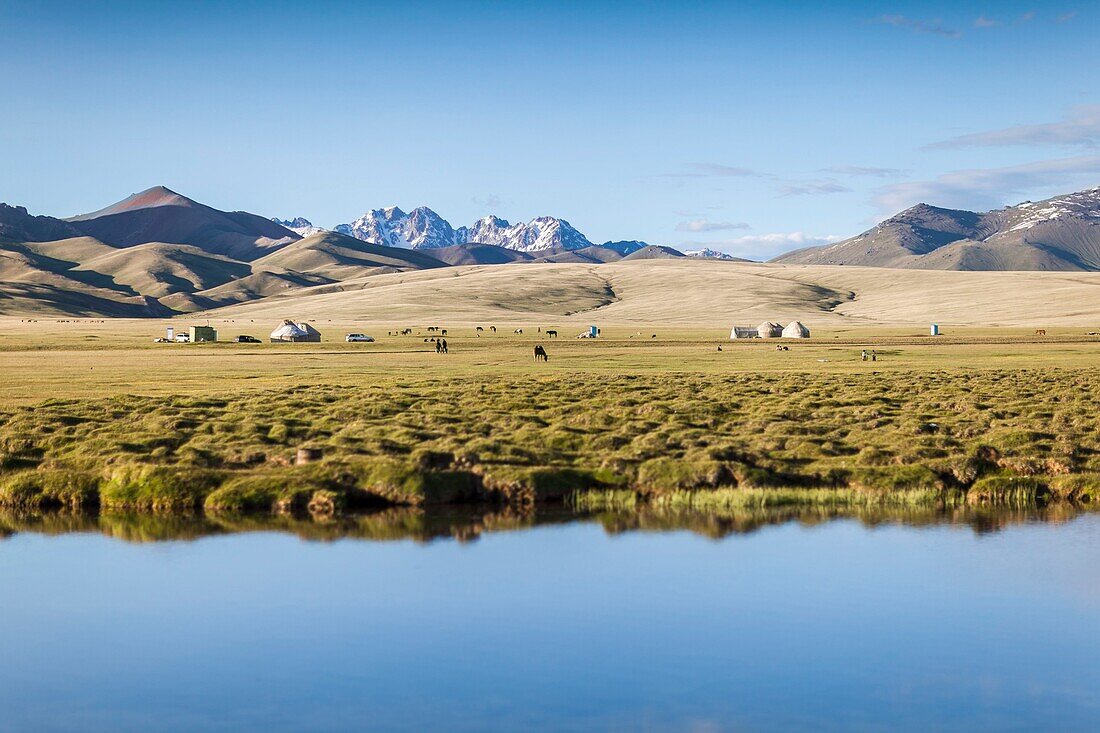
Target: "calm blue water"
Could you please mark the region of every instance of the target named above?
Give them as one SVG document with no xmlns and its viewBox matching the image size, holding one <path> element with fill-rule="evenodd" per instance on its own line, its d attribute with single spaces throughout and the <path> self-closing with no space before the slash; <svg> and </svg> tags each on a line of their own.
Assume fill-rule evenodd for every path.
<svg viewBox="0 0 1100 733">
<path fill-rule="evenodd" d="M 1086 515 L 1064 524 L 1027 523 L 984 535 L 960 526 L 866 528 L 848 519 L 810 527 L 789 523 L 714 541 L 685 531 L 609 535 L 596 523 L 574 523 L 486 535 L 476 542 L 309 542 L 281 533 L 257 533 L 135 545 L 96 534 L 16 534 L 0 542 L 0 731 L 272 731 L 395 730 L 514 731 L 1023 730 L 1100 730 L 1100 515 Z"/>
</svg>

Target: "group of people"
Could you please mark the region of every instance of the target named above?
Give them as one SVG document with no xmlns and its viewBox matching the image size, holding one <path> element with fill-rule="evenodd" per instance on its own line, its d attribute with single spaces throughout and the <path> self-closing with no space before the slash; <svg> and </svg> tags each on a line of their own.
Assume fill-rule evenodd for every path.
<svg viewBox="0 0 1100 733">
<path fill-rule="evenodd" d="M 869 360 L 873 362 L 877 361 L 877 354 L 875 350 L 869 350 L 864 349 L 861 353 L 861 361 L 865 362 Z"/>
<path fill-rule="evenodd" d="M 436 345 L 436 350 L 437 354 L 448 354 L 448 348 L 446 339 L 440 338 L 435 341 Z"/>
</svg>

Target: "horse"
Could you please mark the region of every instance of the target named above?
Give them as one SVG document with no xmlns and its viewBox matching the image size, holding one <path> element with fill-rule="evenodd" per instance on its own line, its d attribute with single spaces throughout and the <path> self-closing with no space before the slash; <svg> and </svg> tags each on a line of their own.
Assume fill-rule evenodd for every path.
<svg viewBox="0 0 1100 733">
<path fill-rule="evenodd" d="M 496 333 L 497 330 L 495 326 L 490 326 L 490 331 L 494 333 Z"/>
<path fill-rule="evenodd" d="M 1038 329 L 1034 332 L 1036 336 L 1046 336 L 1047 334 L 1046 330 L 1044 329 Z"/>
<path fill-rule="evenodd" d="M 476 326 L 475 331 L 480 333 L 484 331 L 483 327 L 479 326 Z"/>
<path fill-rule="evenodd" d="M 522 328 L 518 328 L 513 331 L 514 334 L 521 334 L 523 333 L 523 329 Z"/>
<path fill-rule="evenodd" d="M 559 333 L 555 330 L 548 330 L 547 329 L 546 334 L 548 338 L 556 338 L 558 334 Z"/>
<path fill-rule="evenodd" d="M 441 329 L 440 332 L 442 336 L 446 336 L 447 334 L 447 329 Z"/>
<path fill-rule="evenodd" d="M 548 361 L 548 357 L 547 353 L 541 344 L 534 347 L 534 359 L 536 362 L 541 360 L 545 362 Z"/>
</svg>

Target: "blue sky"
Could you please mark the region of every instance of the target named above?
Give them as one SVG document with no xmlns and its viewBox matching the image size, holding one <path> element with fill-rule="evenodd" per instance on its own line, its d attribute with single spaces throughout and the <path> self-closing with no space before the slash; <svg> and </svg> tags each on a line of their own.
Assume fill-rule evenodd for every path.
<svg viewBox="0 0 1100 733">
<path fill-rule="evenodd" d="M 349 221 L 371 207 L 428 205 L 458 226 L 491 212 L 514 221 L 541 215 L 562 216 L 594 240 L 636 239 L 682 247 L 704 244 L 754 258 L 866 229 L 870 223 L 919 201 L 948 206 L 987 208 L 1100 184 L 1100 97 L 1094 75 L 1100 64 L 1100 6 L 1087 2 L 891 3 L 644 2 L 530 3 L 157 2 L 65 3 L 0 0 L 0 150 L 0 200 L 59 217 L 94 210 L 143 188 L 160 183 L 213 206 L 283 217 L 304 216 L 325 227 Z"/>
</svg>

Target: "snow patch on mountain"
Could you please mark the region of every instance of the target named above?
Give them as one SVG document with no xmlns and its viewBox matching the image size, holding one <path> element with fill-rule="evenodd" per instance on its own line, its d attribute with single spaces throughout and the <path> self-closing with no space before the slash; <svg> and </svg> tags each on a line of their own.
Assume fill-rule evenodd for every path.
<svg viewBox="0 0 1100 733">
<path fill-rule="evenodd" d="M 407 214 L 397 206 L 369 211 L 351 223 L 337 226 L 336 231 L 359 239 L 389 246 L 423 249 L 438 248 L 467 243 L 490 244 L 524 252 L 533 252 L 556 248 L 571 250 L 593 246 L 589 240 L 566 221 L 552 217 L 538 217 L 527 223 L 512 224 L 505 220 L 492 215 L 482 218 L 469 227 L 454 228 L 444 219 L 427 207 L 420 207 Z"/>
<path fill-rule="evenodd" d="M 273 222 L 293 231 L 303 237 L 306 237 L 326 230 L 320 227 L 315 226 L 308 220 L 302 217 L 297 217 L 293 219 L 287 220 L 272 218 Z"/>
</svg>

